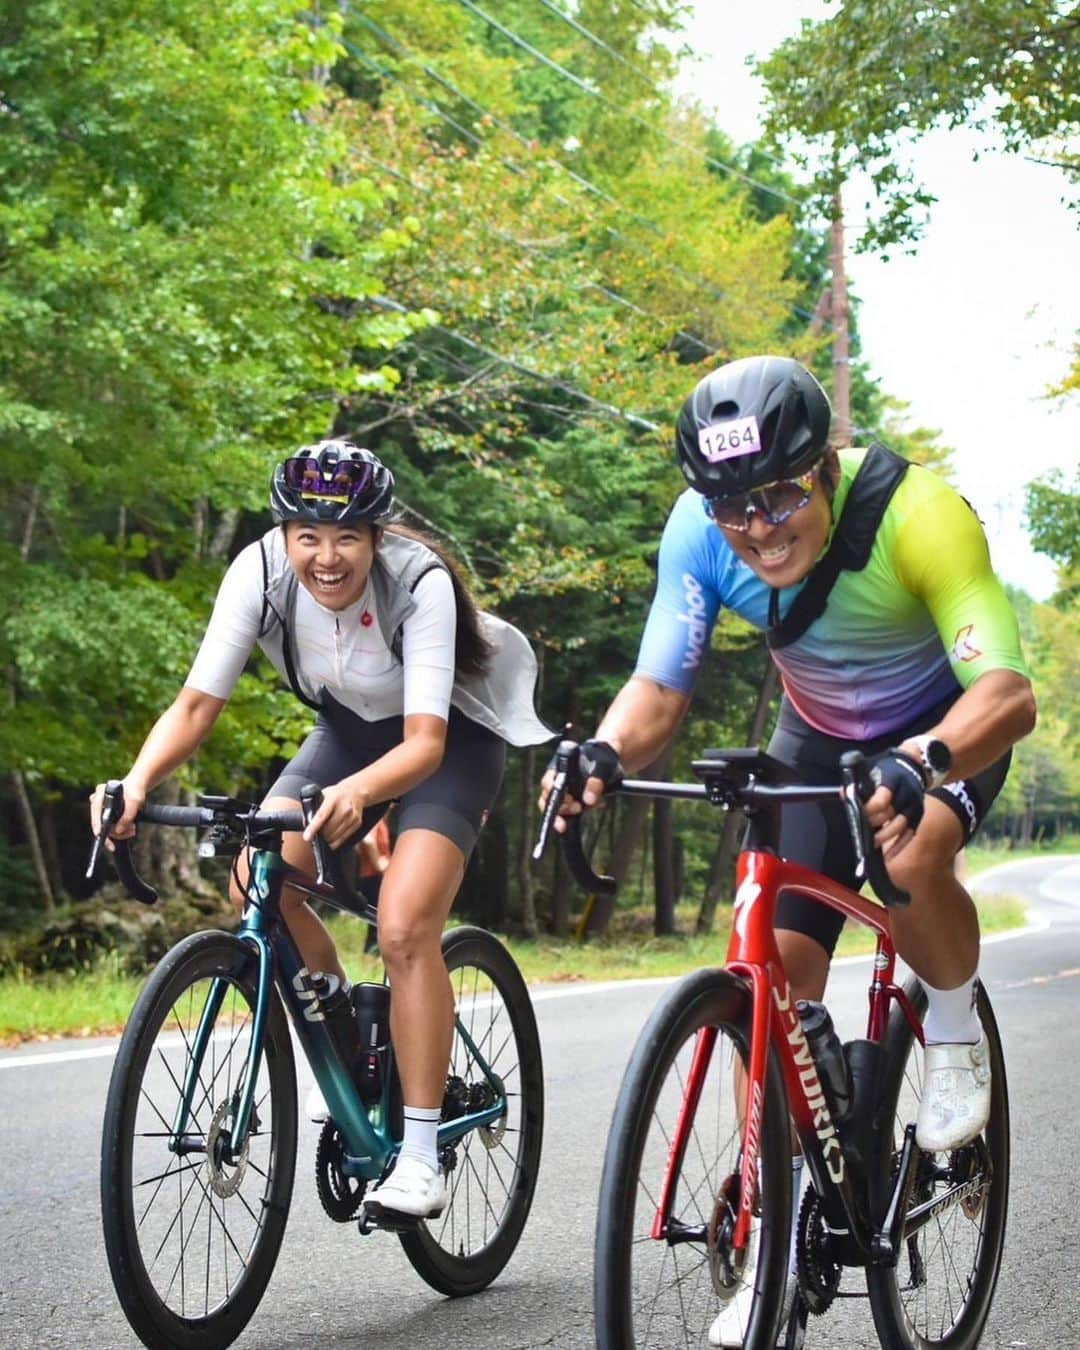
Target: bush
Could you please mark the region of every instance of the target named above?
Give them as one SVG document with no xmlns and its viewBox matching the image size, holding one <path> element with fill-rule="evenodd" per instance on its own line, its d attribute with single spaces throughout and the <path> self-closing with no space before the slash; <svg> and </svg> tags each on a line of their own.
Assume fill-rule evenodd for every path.
<svg viewBox="0 0 1080 1350">
<path fill-rule="evenodd" d="M 91 901 L 66 906 L 41 917 L 31 928 L 9 937 L 0 950 L 0 972 L 9 973 L 21 969 L 31 974 L 67 973 L 89 969 L 109 954 L 115 956 L 123 973 L 142 975 L 159 960 L 174 943 L 191 932 L 208 927 L 236 928 L 237 913 L 222 896 L 183 896 L 161 901 L 151 908 L 132 901 L 115 885 L 98 892 Z"/>
</svg>

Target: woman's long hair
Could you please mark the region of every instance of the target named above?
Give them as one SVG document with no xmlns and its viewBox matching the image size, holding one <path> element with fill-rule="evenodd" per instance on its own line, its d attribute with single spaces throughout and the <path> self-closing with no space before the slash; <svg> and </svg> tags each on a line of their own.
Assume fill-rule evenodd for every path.
<svg viewBox="0 0 1080 1350">
<path fill-rule="evenodd" d="M 440 541 L 428 533 L 395 522 L 382 527 L 385 531 L 419 542 L 435 553 L 448 571 L 453 587 L 457 620 L 456 625 L 455 670 L 460 675 L 483 675 L 487 671 L 492 653 L 492 646 L 482 634 L 477 606 L 461 574 L 460 564 Z"/>
</svg>

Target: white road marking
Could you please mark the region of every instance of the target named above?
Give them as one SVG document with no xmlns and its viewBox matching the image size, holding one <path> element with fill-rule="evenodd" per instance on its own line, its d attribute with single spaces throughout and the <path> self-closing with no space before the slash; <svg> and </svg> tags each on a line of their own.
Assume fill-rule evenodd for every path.
<svg viewBox="0 0 1080 1350">
<path fill-rule="evenodd" d="M 583 980 L 563 988 L 531 990 L 531 1000 L 535 1003 L 588 995 L 605 994 L 611 991 L 671 985 L 684 976 L 684 975 L 608 981 L 596 983 Z M 0 1056 L 0 1070 L 47 1066 L 116 1056 L 119 1041 L 113 1044 L 58 1051 Z M 1069 857 L 1067 866 L 1040 884 L 1040 892 L 1055 900 L 1080 905 L 1080 860 Z M 982 946 L 1025 937 L 1051 927 L 1050 920 L 1040 918 L 1030 921 L 1025 927 L 982 938 Z M 1019 859 L 987 869 L 971 879 L 971 888 L 978 891 L 980 881 L 993 874 L 1024 865 L 1033 859 Z M 872 960 L 873 952 L 834 959 L 832 966 L 839 967 Z M 1054 976 L 1041 976 L 1005 986 L 1011 988 L 1076 974 L 1073 970 Z"/>
</svg>

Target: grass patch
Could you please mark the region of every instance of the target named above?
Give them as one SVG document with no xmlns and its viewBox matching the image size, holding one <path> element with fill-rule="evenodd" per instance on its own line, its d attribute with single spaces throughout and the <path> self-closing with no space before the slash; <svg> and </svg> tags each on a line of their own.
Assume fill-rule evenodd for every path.
<svg viewBox="0 0 1080 1350">
<path fill-rule="evenodd" d="M 715 932 L 705 937 L 691 935 L 697 905 L 683 905 L 676 914 L 682 934 L 659 939 L 651 934 L 651 912 L 619 911 L 611 937 L 585 945 L 543 937 L 531 940 L 502 937 L 529 984 L 542 984 L 679 976 L 702 967 L 724 963 L 730 931 L 730 908 L 722 907 L 717 911 Z M 123 973 L 118 957 L 110 956 L 78 974 L 30 975 L 23 971 L 0 978 L 0 1045 L 10 1046 L 24 1040 L 109 1034 L 122 1030 L 143 980 Z M 381 966 L 375 957 L 363 952 L 366 925 L 354 919 L 335 915 L 329 920 L 344 963 L 353 980 L 381 979 Z M 984 935 L 1016 928 L 1026 923 L 1026 907 L 1017 897 L 1002 895 L 977 900 Z M 838 956 L 871 952 L 875 944 L 868 930 L 849 923 L 841 935 Z"/>
<path fill-rule="evenodd" d="M 20 971 L 0 979 L 0 1045 L 10 1046 L 23 1040 L 86 1036 L 117 1033 L 123 1029 L 143 980 L 123 972 L 117 959 L 107 957 L 91 968 L 80 973 L 33 975 Z"/>
</svg>

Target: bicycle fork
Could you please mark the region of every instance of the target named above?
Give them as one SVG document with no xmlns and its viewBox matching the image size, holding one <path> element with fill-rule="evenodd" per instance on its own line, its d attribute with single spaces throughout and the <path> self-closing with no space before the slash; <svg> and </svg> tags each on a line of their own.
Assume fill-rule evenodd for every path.
<svg viewBox="0 0 1080 1350">
<path fill-rule="evenodd" d="M 260 1065 L 272 983 L 270 949 L 262 935 L 244 934 L 244 940 L 255 948 L 259 965 L 256 1003 L 251 1034 L 248 1043 L 240 1093 L 235 1104 L 226 1152 L 231 1159 L 239 1157 L 246 1141 L 252 1114 L 254 1094 Z M 189 1122 L 196 1109 L 195 1100 L 202 1078 L 204 1061 L 228 987 L 228 981 L 219 975 L 212 981 L 189 1054 L 187 1070 L 168 1142 L 169 1149 L 180 1156 L 206 1150 L 204 1138 L 189 1138 L 186 1133 Z"/>
</svg>

